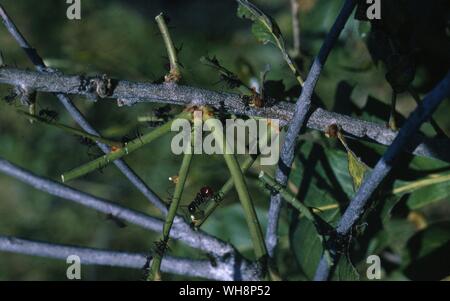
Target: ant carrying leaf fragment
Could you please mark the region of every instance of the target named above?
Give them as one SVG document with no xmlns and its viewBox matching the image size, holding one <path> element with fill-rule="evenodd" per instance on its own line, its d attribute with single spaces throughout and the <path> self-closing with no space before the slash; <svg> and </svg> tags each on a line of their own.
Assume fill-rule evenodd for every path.
<svg viewBox="0 0 450 301">
<path fill-rule="evenodd" d="M 211 58 L 204 56 L 200 58 L 200 62 L 218 71 L 219 73 L 220 80 L 219 82 L 223 81 L 227 86 L 228 88 L 233 89 L 241 87 L 241 86 L 245 88 L 249 91 L 253 90 L 247 85 L 235 74 L 233 72 L 222 66 L 216 56 L 215 56 Z"/>
</svg>

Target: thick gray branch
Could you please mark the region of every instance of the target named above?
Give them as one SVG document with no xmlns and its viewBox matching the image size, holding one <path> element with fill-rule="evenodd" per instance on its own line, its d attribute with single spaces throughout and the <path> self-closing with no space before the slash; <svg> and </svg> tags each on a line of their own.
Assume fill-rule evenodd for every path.
<svg viewBox="0 0 450 301">
<path fill-rule="evenodd" d="M 99 265 L 130 268 L 137 269 L 143 269 L 147 260 L 146 254 L 121 252 L 115 251 L 94 249 L 25 240 L 13 237 L 9 237 L 0 235 L 0 251 L 21 254 L 66 260 L 69 255 L 76 255 L 80 257 L 81 264 L 90 265 Z M 228 281 L 233 280 L 259 280 L 260 271 L 259 266 L 245 261 L 235 262 L 233 258 L 223 259 L 216 261 L 214 265 L 209 260 L 196 260 L 165 256 L 163 259 L 161 268 L 163 272 L 186 276 L 199 277 L 208 279 Z"/>
<path fill-rule="evenodd" d="M 126 208 L 59 183 L 52 180 L 37 176 L 7 161 L 0 157 L 0 172 L 17 179 L 37 189 L 58 197 L 75 202 L 82 205 L 98 211 L 118 218 L 130 223 L 135 224 L 149 230 L 155 231 L 161 234 L 163 226 L 163 221 L 139 212 Z M 201 231 L 193 231 L 186 223 L 176 220 L 171 233 L 171 238 L 181 241 L 194 248 L 199 249 L 217 256 L 222 256 L 235 252 L 231 246 Z"/>
<path fill-rule="evenodd" d="M 246 106 L 240 95 L 232 93 L 226 93 L 185 86 L 170 84 L 157 84 L 125 81 L 119 80 L 108 99 L 117 99 L 120 105 L 132 105 L 139 102 L 146 102 L 169 103 L 183 106 L 190 105 L 207 105 L 239 115 L 254 116 L 279 119 L 283 126 L 292 119 L 295 105 L 291 103 L 281 102 L 273 106 L 265 108 L 255 108 Z M 339 124 L 348 137 L 363 139 L 385 145 L 390 145 L 394 139 L 397 133 L 389 129 L 385 125 L 366 121 L 356 118 L 327 111 L 319 108 L 311 109 L 307 119 L 307 127 L 314 130 L 325 131 L 330 124 Z M 0 69 L 0 83 L 26 87 L 42 92 L 58 93 L 91 96 L 91 94 L 82 91 L 82 77 L 77 75 L 71 76 L 58 73 L 41 73 L 4 67 Z M 416 134 L 412 138 L 405 151 L 419 155 L 439 159 L 450 163 L 450 154 L 447 150 L 450 146 L 450 139 L 438 139 L 428 138 L 421 134 Z"/>
</svg>

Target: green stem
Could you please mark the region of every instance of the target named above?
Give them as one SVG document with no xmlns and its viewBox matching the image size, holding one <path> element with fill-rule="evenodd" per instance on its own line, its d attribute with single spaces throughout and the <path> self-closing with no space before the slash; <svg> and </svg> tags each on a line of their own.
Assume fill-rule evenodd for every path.
<svg viewBox="0 0 450 301">
<path fill-rule="evenodd" d="M 391 106 L 390 115 L 388 123 L 390 128 L 395 131 L 398 131 L 397 120 L 396 109 L 397 97 L 397 93 L 394 91 L 392 91 L 391 102 Z"/>
<path fill-rule="evenodd" d="M 203 219 L 198 223 L 194 225 L 196 228 L 200 228 L 208 218 L 216 209 L 221 203 L 223 199 L 223 198 L 234 186 L 234 182 L 233 178 L 231 178 L 227 180 L 227 181 L 222 187 L 217 194 L 218 195 L 222 196 L 222 198 L 208 206 L 205 212 Z M 242 173 L 244 174 L 247 172 L 257 159 L 257 157 L 255 156 L 251 156 L 245 160 L 241 167 Z"/>
<path fill-rule="evenodd" d="M 104 155 L 94 160 L 72 170 L 61 175 L 62 182 L 66 182 L 78 178 L 91 172 L 104 167 L 115 160 L 119 159 L 125 156 L 130 154 L 136 150 L 160 137 L 169 132 L 170 132 L 173 121 L 177 119 L 190 119 L 190 112 L 183 112 L 174 119 L 166 123 L 160 127 L 129 142 L 122 148 Z"/>
<path fill-rule="evenodd" d="M 192 151 L 184 154 L 183 160 L 178 174 L 179 178 L 175 188 L 174 195 L 163 227 L 162 240 L 164 248 L 156 252 L 155 253 L 150 270 L 150 272 L 147 280 L 161 280 L 161 273 L 160 271 L 161 263 L 170 235 L 170 231 L 180 203 L 181 197 L 186 181 L 192 159 Z"/>
<path fill-rule="evenodd" d="M 172 81 L 177 82 L 181 77 L 181 73 L 179 67 L 177 56 L 177 52 L 175 48 L 172 40 L 166 23 L 164 17 L 163 13 L 160 13 L 155 19 L 158 25 L 160 31 L 162 35 L 167 51 L 169 59 L 170 65 L 170 73 L 168 77 L 166 77 L 166 81 Z"/>
<path fill-rule="evenodd" d="M 222 196 L 218 201 L 214 202 L 210 205 L 209 205 L 205 211 L 205 214 L 203 218 L 199 223 L 194 225 L 198 228 L 200 228 L 208 218 L 216 209 L 221 203 L 225 195 L 234 187 L 234 183 L 233 178 L 229 178 L 216 195 Z M 257 159 L 258 156 L 252 155 L 245 160 L 241 166 L 242 173 L 245 174 L 251 167 Z M 270 138 L 271 140 L 272 134 L 272 129 L 271 126 L 267 133 L 259 142 L 260 145 L 265 145 Z"/>
<path fill-rule="evenodd" d="M 49 121 L 44 118 L 21 111 L 17 111 L 21 114 L 32 120 L 37 121 L 44 124 L 49 126 L 58 128 L 75 135 L 89 139 L 95 142 L 99 142 L 105 144 L 109 146 L 113 146 L 118 148 L 122 148 L 124 146 L 123 143 L 94 135 L 88 133 L 84 131 L 80 130 L 55 122 Z"/>
<path fill-rule="evenodd" d="M 265 257 L 267 253 L 266 246 L 265 246 L 263 233 L 252 201 L 242 172 L 237 160 L 234 154 L 227 154 L 227 150 L 229 147 L 227 142 L 224 138 L 223 131 L 217 130 L 222 128 L 219 120 L 213 118 L 209 119 L 213 128 L 214 128 L 213 133 L 217 142 L 222 146 L 223 156 L 230 172 L 245 214 L 246 219 L 255 250 L 255 254 L 258 259 Z"/>
<path fill-rule="evenodd" d="M 290 192 L 275 181 L 272 177 L 268 175 L 263 171 L 261 171 L 259 177 L 262 182 L 270 187 L 280 193 L 284 200 L 285 200 L 290 204 L 308 219 L 315 223 L 316 219 L 313 214 L 312 209 L 308 207 L 301 202 Z"/>
<path fill-rule="evenodd" d="M 301 213 L 300 214 L 312 222 L 316 229 L 317 235 L 323 245 L 326 239 L 322 231 L 332 229 L 332 226 L 330 225 L 313 212 L 313 208 L 308 207 L 301 202 L 290 192 L 277 182 L 270 176 L 261 171 L 259 176 L 260 180 L 271 188 L 275 190 L 280 193 L 284 200 L 285 200 Z M 324 255 L 327 261 L 331 263 L 331 256 L 328 251 L 328 250 L 324 248 Z M 326 229 L 323 228 L 326 227 Z"/>
</svg>

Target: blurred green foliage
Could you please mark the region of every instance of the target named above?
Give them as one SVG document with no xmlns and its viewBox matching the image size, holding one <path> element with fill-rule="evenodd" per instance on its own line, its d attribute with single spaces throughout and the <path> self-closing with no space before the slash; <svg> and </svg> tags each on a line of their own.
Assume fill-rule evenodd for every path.
<svg viewBox="0 0 450 301">
<path fill-rule="evenodd" d="M 2 4 L 20 29 L 49 65 L 67 73 L 102 74 L 130 80 L 153 81 L 165 75 L 167 66 L 166 52 L 153 17 L 163 11 L 169 16 L 172 36 L 177 47 L 182 47 L 179 57 L 183 66 L 183 84 L 222 90 L 227 89 L 214 70 L 200 63 L 200 56 L 215 55 L 225 67 L 243 76 L 253 69 L 257 75 L 269 63 L 273 69 L 268 75 L 269 80 L 281 80 L 294 99 L 300 92 L 294 77 L 277 49 L 273 46 L 260 44 L 252 37 L 249 23 L 237 18 L 235 1 L 180 0 L 174 1 L 105 1 L 82 0 L 82 21 L 67 21 L 65 1 L 4 0 Z M 365 259 L 370 254 L 381 254 L 383 262 L 383 279 L 443 279 L 450 272 L 425 267 L 448 249 L 450 208 L 448 181 L 397 194 L 392 193 L 396 188 L 433 175 L 445 175 L 449 170 L 449 164 L 405 155 L 375 198 L 374 206 L 353 235 L 354 245 L 344 254 L 364 277 Z M 159 234 L 146 232 L 132 225 L 120 228 L 105 216 L 34 190 L 0 174 L 0 234 L 51 242 L 134 252 L 148 252 Z M 317 87 L 316 103 L 337 112 L 383 123 L 387 122 L 392 88 L 385 79 L 386 67 L 375 53 L 369 23 L 351 19 L 331 55 Z M 95 151 L 79 143 L 78 139 L 59 130 L 31 123 L 15 113 L 17 106 L 0 101 L 0 156 L 34 172 L 58 180 L 60 173 L 87 162 Z M 337 208 L 323 211 L 322 215 L 328 222 L 335 223 L 354 193 L 352 182 L 347 170 L 347 155 L 340 145 L 316 132 L 308 131 L 302 138 L 302 145 L 288 186 L 304 202 L 313 207 L 336 204 Z M 400 1 L 406 19 L 392 35 L 414 39 L 416 64 L 414 85 L 419 92 L 426 92 L 449 68 L 449 30 L 439 8 L 443 1 Z M 313 226 L 287 208 L 282 215 L 278 262 L 283 275 L 292 280 L 311 279 L 322 247 L 313 237 Z M 166 136 L 125 159 L 162 198 L 167 199 L 172 185 L 167 179 L 177 173 L 182 158 L 169 153 L 170 136 Z M 297 62 L 304 75 L 339 10 L 341 1 L 301 0 L 300 14 L 302 55 Z M 140 104 L 130 108 L 119 108 L 107 101 L 93 103 L 74 97 L 76 104 L 99 131 L 109 137 L 118 138 L 135 133 L 138 116 L 151 113 L 158 105 Z M 150 214 L 158 214 L 113 166 L 70 183 L 75 187 Z M 65 262 L 0 252 L 0 280 L 65 280 Z M 251 243 L 242 210 L 234 191 L 205 225 L 205 230 L 232 243 L 247 256 L 252 257 Z M 204 184 L 217 189 L 230 177 L 222 157 L 197 155 L 194 159 L 183 198 L 186 205 Z M 292 43 L 290 1 L 254 0 L 256 4 L 276 20 L 289 48 Z M 83 267 L 82 277 L 86 280 L 129 280 L 142 278 L 142 271 L 100 267 Z M 4 28 L 0 25 L 0 48 L 7 64 L 21 68 L 33 68 Z M 247 179 L 264 229 L 269 195 L 255 177 L 260 166 L 255 166 Z M 371 167 L 385 148 L 364 142 L 349 141 L 350 149 Z M 38 94 L 38 109 L 48 108 L 59 112 L 59 121 L 76 127 L 53 95 Z M 449 105 L 447 100 L 433 116 L 446 133 L 450 134 Z M 399 94 L 397 110 L 405 118 L 415 107 L 415 102 L 407 93 Z M 196 258 L 203 256 L 175 242 L 171 246 L 173 255 Z M 1 97 L 10 94 L 9 87 L 0 86 Z M 433 129 L 427 124 L 422 129 L 427 135 L 434 135 Z M 164 279 L 184 279 L 178 276 L 167 275 Z M 141 125 L 141 131 L 150 131 Z"/>
</svg>

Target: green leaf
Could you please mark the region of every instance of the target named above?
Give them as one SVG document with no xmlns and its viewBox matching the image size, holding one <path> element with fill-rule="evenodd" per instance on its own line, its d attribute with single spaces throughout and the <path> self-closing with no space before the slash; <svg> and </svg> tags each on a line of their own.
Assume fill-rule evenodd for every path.
<svg viewBox="0 0 450 301">
<path fill-rule="evenodd" d="M 406 276 L 413 280 L 440 280 L 448 276 L 450 269 L 450 265 L 448 260 L 448 256 L 450 253 L 450 221 L 443 221 L 445 222 L 436 223 L 417 233 L 408 241 L 407 246 L 402 258 L 402 262 L 406 263 L 404 271 Z"/>
<path fill-rule="evenodd" d="M 369 169 L 367 165 L 360 160 L 351 150 L 347 150 L 348 156 L 348 170 L 350 175 L 351 175 L 353 182 L 353 187 L 355 191 L 357 191 L 361 185 L 363 181 L 364 177 L 366 173 Z"/>
<path fill-rule="evenodd" d="M 413 210 L 421 208 L 431 203 L 446 199 L 450 202 L 450 180 L 429 186 L 415 191 L 411 195 L 407 202 L 408 207 Z"/>
<path fill-rule="evenodd" d="M 266 15 L 254 5 L 248 1 L 244 0 L 238 0 L 239 4 L 237 13 L 238 17 L 245 19 L 249 19 L 253 21 L 252 31 L 254 35 L 258 41 L 264 44 L 271 43 L 280 48 L 279 44 L 284 50 L 284 43 L 282 35 L 280 30 L 278 26 L 272 19 L 272 18 Z"/>
<path fill-rule="evenodd" d="M 338 205 L 333 189 L 333 182 L 328 178 L 321 161 L 327 158 L 319 156 L 317 159 L 315 156 L 320 153 L 321 146 L 307 141 L 300 149 L 299 159 L 296 160 L 295 165 L 291 173 L 290 180 L 291 185 L 298 187 L 306 187 L 305 191 L 301 191 L 301 197 L 305 205 L 315 208 Z M 291 215 L 290 226 L 290 234 L 289 238 L 296 260 L 305 276 L 311 280 L 313 279 L 316 269 L 323 252 L 323 248 L 321 240 L 313 223 L 305 218 L 299 218 L 298 214 Z M 325 221 L 333 226 L 337 222 L 340 216 L 339 205 L 329 210 L 318 211 L 318 215 Z M 305 170 L 314 169 L 314 174 L 305 177 Z M 341 203 L 347 200 L 341 199 Z M 306 183 L 308 185 L 301 185 Z"/>
<path fill-rule="evenodd" d="M 348 155 L 344 152 L 335 148 L 333 149 L 325 149 L 325 153 L 329 162 L 333 172 L 342 188 L 348 197 L 349 198 L 353 197 L 354 191 L 353 180 L 349 172 L 348 163 Z"/>
<path fill-rule="evenodd" d="M 296 260 L 304 274 L 309 280 L 313 279 L 317 266 L 323 253 L 323 247 L 321 242 L 317 235 L 317 232 L 313 223 L 309 220 L 302 218 L 296 225 L 291 233 L 290 238 L 291 245 L 295 255 Z"/>
</svg>

